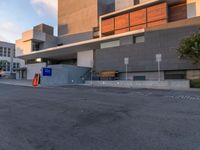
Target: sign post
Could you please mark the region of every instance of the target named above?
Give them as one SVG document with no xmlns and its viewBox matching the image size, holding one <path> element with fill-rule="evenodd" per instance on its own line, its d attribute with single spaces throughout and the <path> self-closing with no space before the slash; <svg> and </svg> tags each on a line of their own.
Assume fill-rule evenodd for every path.
<svg viewBox="0 0 200 150">
<path fill-rule="evenodd" d="M 158 64 L 158 81 L 161 81 L 161 70 L 160 72 L 161 69 L 160 64 L 162 60 L 162 54 L 156 54 L 156 60 Z"/>
<path fill-rule="evenodd" d="M 91 85 L 93 85 L 93 73 L 94 61 L 92 59 L 90 63 L 91 63 Z"/>
<path fill-rule="evenodd" d="M 126 82 L 128 79 L 128 67 L 129 61 L 129 57 L 125 57 L 124 59 L 124 63 L 126 67 Z"/>
</svg>

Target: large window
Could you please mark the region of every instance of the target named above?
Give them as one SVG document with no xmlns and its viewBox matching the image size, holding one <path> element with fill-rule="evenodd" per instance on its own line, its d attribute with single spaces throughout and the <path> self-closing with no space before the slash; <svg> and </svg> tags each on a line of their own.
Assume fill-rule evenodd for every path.
<svg viewBox="0 0 200 150">
<path fill-rule="evenodd" d="M 0 57 L 4 56 L 3 55 L 3 47 L 0 47 Z"/>
<path fill-rule="evenodd" d="M 6 71 L 6 64 L 8 63 L 3 63 L 2 66 L 3 71 Z"/>
<path fill-rule="evenodd" d="M 3 56 L 6 57 L 7 55 L 7 48 L 4 48 L 3 52 Z"/>
<path fill-rule="evenodd" d="M 145 38 L 144 35 L 138 35 L 140 36 L 135 36 L 134 39 L 134 43 L 137 43 L 135 44 L 140 43 L 144 43 L 145 42 Z"/>
<path fill-rule="evenodd" d="M 16 55 L 16 51 L 17 50 L 13 49 L 13 57 L 17 56 Z"/>
<path fill-rule="evenodd" d="M 16 66 L 18 68 L 20 68 L 20 64 L 18 62 Z"/>
<path fill-rule="evenodd" d="M 10 66 L 10 62 L 7 62 L 6 67 L 6 71 L 9 72 L 10 72 L 11 68 Z"/>
<path fill-rule="evenodd" d="M 134 5 L 136 5 L 140 4 L 140 0 L 134 0 Z"/>
<path fill-rule="evenodd" d="M 116 41 L 113 41 L 101 43 L 101 49 L 115 47 L 120 46 L 120 41 L 118 40 L 114 40 Z"/>
<path fill-rule="evenodd" d="M 32 44 L 32 51 L 36 51 L 40 50 L 40 43 L 36 43 L 36 42 Z"/>
<path fill-rule="evenodd" d="M 14 61 L 13 66 L 13 70 L 20 68 L 20 64 L 19 63 L 15 63 Z"/>
<path fill-rule="evenodd" d="M 8 57 L 11 57 L 11 49 L 9 47 L 7 53 L 8 51 Z"/>
</svg>

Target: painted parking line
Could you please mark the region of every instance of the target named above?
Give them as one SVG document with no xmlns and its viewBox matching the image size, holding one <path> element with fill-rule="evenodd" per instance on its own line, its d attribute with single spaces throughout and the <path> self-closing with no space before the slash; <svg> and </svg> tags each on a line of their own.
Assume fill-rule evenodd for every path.
<svg viewBox="0 0 200 150">
<path fill-rule="evenodd" d="M 173 96 L 175 95 L 171 95 L 167 96 L 164 96 L 167 98 L 181 100 L 200 100 L 200 96 L 193 96 L 181 95 Z"/>
</svg>

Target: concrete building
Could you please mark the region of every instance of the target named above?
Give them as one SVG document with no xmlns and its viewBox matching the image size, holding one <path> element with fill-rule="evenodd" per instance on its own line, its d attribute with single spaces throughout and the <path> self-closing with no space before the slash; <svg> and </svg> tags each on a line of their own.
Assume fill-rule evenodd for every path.
<svg viewBox="0 0 200 150">
<path fill-rule="evenodd" d="M 57 37 L 54 36 L 54 31 L 53 27 L 43 24 L 41 24 L 34 27 L 30 30 L 23 33 L 22 34 L 22 38 L 16 41 L 16 48 L 18 52 L 17 54 L 18 56 L 23 55 L 24 55 L 36 52 L 40 50 L 49 48 L 57 46 Z M 26 60 L 26 68 L 25 73 L 21 71 L 20 70 L 19 74 L 27 74 L 23 78 L 25 77 L 26 79 L 30 80 L 34 77 L 35 73 L 40 73 L 41 68 L 46 66 L 46 63 L 42 62 L 48 60 L 29 59 L 31 60 Z"/>
<path fill-rule="evenodd" d="M 186 37 L 198 31 L 200 26 L 200 0 L 108 0 L 75 0 L 58 0 L 58 37 L 56 38 L 51 34 L 50 40 L 40 38 L 50 34 L 42 31 L 44 35 L 37 36 L 42 30 L 32 30 L 31 35 L 24 35 L 22 39 L 17 42 L 16 48 L 21 50 L 19 57 L 24 59 L 28 65 L 33 65 L 38 67 L 37 73 L 43 65 L 68 64 L 81 67 L 91 67 L 96 73 L 108 70 L 115 70 L 119 72 L 120 79 L 124 79 L 126 70 L 124 63 L 124 58 L 129 57 L 128 74 L 128 79 L 133 80 L 154 80 L 158 79 L 157 70 L 156 54 L 162 54 L 161 71 L 161 76 L 162 80 L 167 79 L 194 79 L 199 78 L 200 72 L 200 65 L 195 65 L 189 60 L 180 60 L 176 50 L 181 40 Z M 43 44 L 37 47 L 37 52 L 33 47 L 33 41 L 39 41 Z M 34 62 L 39 58 L 41 58 L 42 65 Z M 37 72 L 33 69 L 31 69 L 33 74 Z"/>
<path fill-rule="evenodd" d="M 24 63 L 24 61 L 15 57 L 15 56 L 17 52 L 15 50 L 15 44 L 5 42 L 1 41 L 0 42 L 0 65 L 1 75 L 6 76 L 13 77 L 14 79 L 16 72 L 16 70 L 20 68 L 21 67 L 23 67 Z"/>
</svg>

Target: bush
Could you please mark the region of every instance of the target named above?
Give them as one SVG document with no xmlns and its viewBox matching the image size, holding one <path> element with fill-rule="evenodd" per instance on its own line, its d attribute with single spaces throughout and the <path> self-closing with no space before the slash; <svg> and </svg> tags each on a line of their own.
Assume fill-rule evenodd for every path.
<svg viewBox="0 0 200 150">
<path fill-rule="evenodd" d="M 192 60 L 194 64 L 200 64 L 200 31 L 196 33 L 195 33 L 189 37 L 186 38 L 182 40 L 178 49 L 177 50 L 179 54 L 179 57 L 184 59 L 185 58 L 187 59 L 188 58 Z"/>
<path fill-rule="evenodd" d="M 200 80 L 192 80 L 191 83 L 191 87 L 194 88 L 200 88 Z"/>
</svg>

